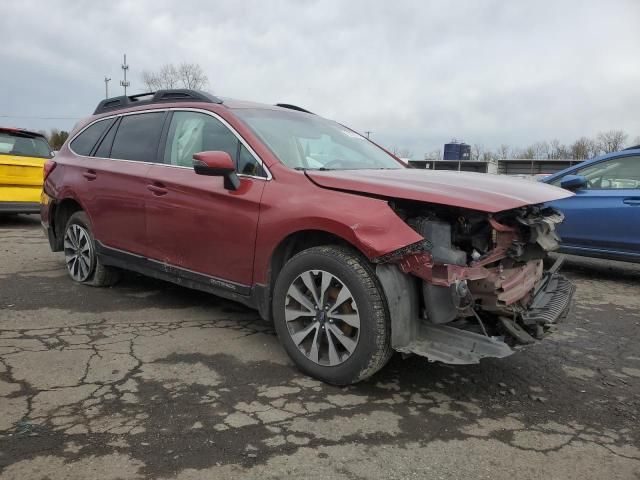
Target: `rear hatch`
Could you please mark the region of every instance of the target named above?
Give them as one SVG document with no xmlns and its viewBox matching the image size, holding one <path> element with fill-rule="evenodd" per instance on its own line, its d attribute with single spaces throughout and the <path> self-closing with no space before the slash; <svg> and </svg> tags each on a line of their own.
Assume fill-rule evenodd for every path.
<svg viewBox="0 0 640 480">
<path fill-rule="evenodd" d="M 0 128 L 0 202 L 39 202 L 43 176 L 43 166 L 47 159 L 51 157 L 51 150 L 44 136 L 38 133 L 15 129 Z"/>
</svg>

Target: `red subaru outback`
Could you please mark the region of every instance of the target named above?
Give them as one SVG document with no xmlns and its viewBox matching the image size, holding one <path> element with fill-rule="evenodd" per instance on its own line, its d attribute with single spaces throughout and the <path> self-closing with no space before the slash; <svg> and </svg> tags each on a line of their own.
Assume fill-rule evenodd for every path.
<svg viewBox="0 0 640 480">
<path fill-rule="evenodd" d="M 544 272 L 543 258 L 559 244 L 553 229 L 563 216 L 543 203 L 571 195 L 549 185 L 490 175 L 408 169 L 393 155 L 347 127 L 291 105 L 266 105 L 219 98 L 191 90 L 171 90 L 101 101 L 93 116 L 80 123 L 56 157 L 47 163 L 41 217 L 53 251 L 63 251 L 72 280 L 99 287 L 115 283 L 119 269 L 131 270 L 235 300 L 258 310 L 262 318 L 273 321 L 282 344 L 294 362 L 306 373 L 333 384 L 349 384 L 368 377 L 384 366 L 394 350 L 452 364 L 476 363 L 483 357 L 506 357 L 515 345 L 531 343 L 543 337 L 568 310 L 574 287 L 553 268 Z"/>
</svg>

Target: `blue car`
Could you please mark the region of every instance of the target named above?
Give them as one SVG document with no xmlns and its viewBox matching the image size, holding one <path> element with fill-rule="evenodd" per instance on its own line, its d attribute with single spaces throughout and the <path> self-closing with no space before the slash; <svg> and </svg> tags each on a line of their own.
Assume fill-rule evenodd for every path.
<svg viewBox="0 0 640 480">
<path fill-rule="evenodd" d="M 625 150 L 604 155 L 578 164 L 543 179 L 542 182 L 557 186 L 574 192 L 575 196 L 553 202 L 548 204 L 564 212 L 565 221 L 559 225 L 558 232 L 562 240 L 560 252 L 571 254 L 640 263 L 640 145 Z"/>
</svg>

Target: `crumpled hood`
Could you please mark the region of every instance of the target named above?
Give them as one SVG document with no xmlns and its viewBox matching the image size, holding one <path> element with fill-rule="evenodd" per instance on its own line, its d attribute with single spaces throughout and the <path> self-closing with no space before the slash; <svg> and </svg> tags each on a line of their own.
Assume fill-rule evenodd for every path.
<svg viewBox="0 0 640 480">
<path fill-rule="evenodd" d="M 493 213 L 532 204 L 538 204 L 569 197 L 574 194 L 560 188 L 537 182 L 499 175 L 451 171 L 438 171 L 408 168 L 393 170 L 340 170 L 328 171 L 306 170 L 307 177 L 316 184 L 325 188 L 392 198 L 398 198 L 447 205 Z"/>
</svg>

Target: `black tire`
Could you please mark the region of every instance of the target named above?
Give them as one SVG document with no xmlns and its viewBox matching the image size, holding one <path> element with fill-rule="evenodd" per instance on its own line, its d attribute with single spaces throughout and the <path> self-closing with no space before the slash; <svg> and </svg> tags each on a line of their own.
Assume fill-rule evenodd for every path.
<svg viewBox="0 0 640 480">
<path fill-rule="evenodd" d="M 120 272 L 116 268 L 103 265 L 100 261 L 96 253 L 95 242 L 90 222 L 87 215 L 84 211 L 78 211 L 71 215 L 65 227 L 65 238 L 71 226 L 77 225 L 83 228 L 88 234 L 92 254 L 89 264 L 89 272 L 86 279 L 80 280 L 74 279 L 70 272 L 70 277 L 75 281 L 82 284 L 97 287 L 106 287 L 114 285 L 119 280 Z"/>
<path fill-rule="evenodd" d="M 325 382 L 335 385 L 349 385 L 363 380 L 373 375 L 387 363 L 393 352 L 390 342 L 391 335 L 389 315 L 385 297 L 374 270 L 364 257 L 354 250 L 339 246 L 321 246 L 311 248 L 298 253 L 287 262 L 276 279 L 273 296 L 273 315 L 275 327 L 280 340 L 288 354 L 302 372 Z M 301 274 L 311 270 L 322 270 L 339 278 L 342 284 L 348 288 L 358 308 L 359 320 L 359 330 L 357 343 L 355 348 L 348 358 L 339 364 L 331 366 L 314 362 L 303 353 L 293 340 L 285 317 L 285 306 L 289 288 Z"/>
</svg>

